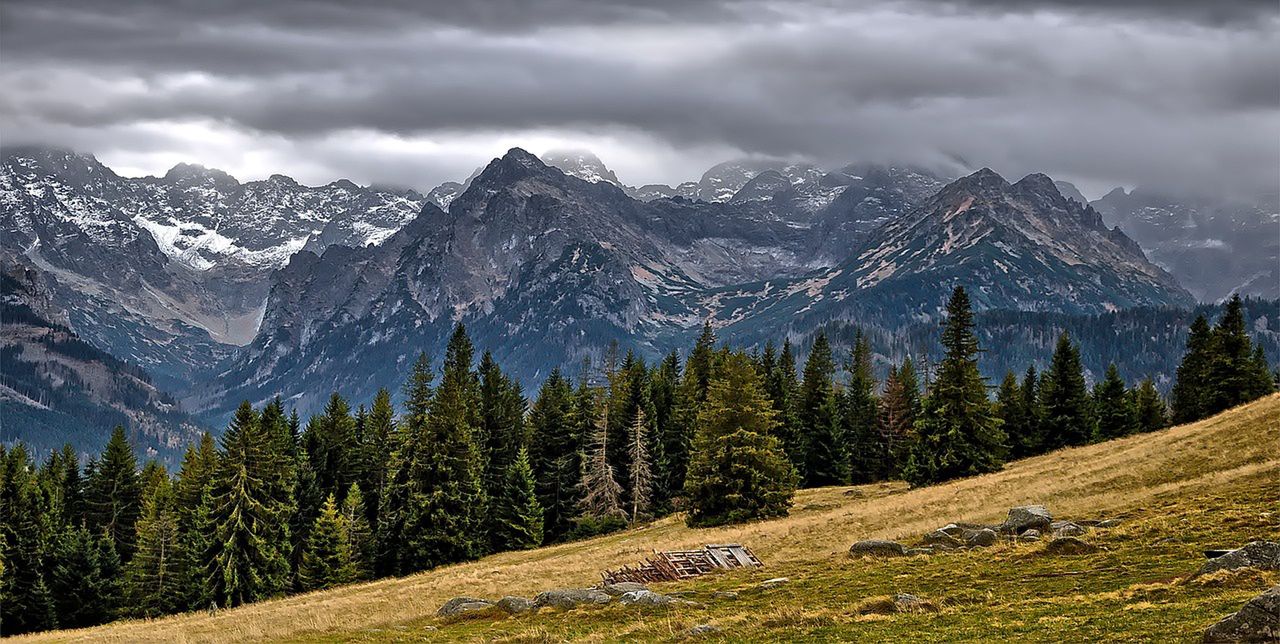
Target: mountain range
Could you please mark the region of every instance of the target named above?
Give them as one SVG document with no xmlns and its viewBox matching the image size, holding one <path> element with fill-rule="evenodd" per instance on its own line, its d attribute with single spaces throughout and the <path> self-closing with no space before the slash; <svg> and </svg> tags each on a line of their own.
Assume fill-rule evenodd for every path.
<svg viewBox="0 0 1280 644">
<path fill-rule="evenodd" d="M 336 389 L 360 398 L 399 382 L 418 351 L 437 354 L 449 329 L 458 322 L 528 385 L 537 383 L 551 367 L 597 357 L 614 340 L 651 357 L 687 344 L 705 320 L 714 323 L 723 340 L 749 344 L 805 335 L 820 326 L 844 321 L 887 330 L 936 320 L 947 292 L 954 284 L 968 287 L 978 308 L 1093 315 L 1141 306 L 1185 308 L 1220 294 L 1206 281 L 1184 288 L 1175 247 L 1190 247 L 1241 217 L 1207 216 L 1193 231 L 1158 239 L 1144 227 L 1135 235 L 1172 262 L 1157 266 L 1126 231 L 1153 213 L 1112 195 L 1090 205 L 1074 187 L 1035 173 L 1012 183 L 987 168 L 955 180 L 924 168 L 860 163 L 826 171 L 809 164 L 769 160 L 727 162 L 680 186 L 627 186 L 590 152 L 555 152 L 540 158 L 516 148 L 466 178 L 426 192 L 359 186 L 346 180 L 310 188 L 280 175 L 244 184 L 217 170 L 181 164 L 162 177 L 122 178 L 90 156 L 57 149 L 10 148 L 0 167 L 0 258 L 40 274 L 54 307 L 67 312 L 65 326 L 88 344 L 148 373 L 160 389 L 181 392 L 185 408 L 217 420 L 241 399 L 260 400 L 280 394 L 305 413 Z M 1266 294 L 1265 259 L 1252 250 L 1234 259 Z M 1276 219 L 1261 208 L 1250 214 L 1263 227 Z"/>
</svg>

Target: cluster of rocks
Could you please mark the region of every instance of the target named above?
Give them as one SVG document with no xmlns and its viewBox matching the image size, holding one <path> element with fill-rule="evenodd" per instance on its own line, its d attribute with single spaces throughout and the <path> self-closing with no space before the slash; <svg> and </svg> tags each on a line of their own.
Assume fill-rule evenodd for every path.
<svg viewBox="0 0 1280 644">
<path fill-rule="evenodd" d="M 622 582 L 591 588 L 572 588 L 548 590 L 537 594 L 532 600 L 521 597 L 508 596 L 495 601 L 469 597 L 458 597 L 448 600 L 437 612 L 437 616 L 448 617 L 476 611 L 489 611 L 515 615 L 547 608 L 569 610 L 585 606 L 609 604 L 616 599 L 621 605 L 636 606 L 666 606 L 674 604 L 694 604 L 675 595 L 666 595 L 654 592 L 642 584 L 631 582 Z"/>
<path fill-rule="evenodd" d="M 1208 628 L 1203 636 L 1204 642 L 1280 642 L 1280 586 L 1276 586 L 1250 601 L 1239 611 L 1228 616 Z M 1226 552 L 1207 561 L 1191 578 L 1219 572 L 1246 569 L 1269 570 L 1280 570 L 1280 542 L 1254 541 L 1240 548 Z"/>
<path fill-rule="evenodd" d="M 1022 542 L 1037 542 L 1047 538 L 1046 552 L 1054 554 L 1084 554 L 1097 548 L 1078 538 L 1094 528 L 1109 528 L 1119 524 L 1119 520 L 1056 521 L 1044 506 L 1035 505 L 1011 508 L 1004 522 L 997 525 L 988 525 L 965 523 L 951 523 L 923 535 L 919 543 L 913 546 L 907 546 L 895 541 L 881 540 L 858 541 L 851 546 L 850 555 L 857 556 L 886 557 L 935 554 L 942 552 L 989 547 L 1002 540 Z"/>
</svg>

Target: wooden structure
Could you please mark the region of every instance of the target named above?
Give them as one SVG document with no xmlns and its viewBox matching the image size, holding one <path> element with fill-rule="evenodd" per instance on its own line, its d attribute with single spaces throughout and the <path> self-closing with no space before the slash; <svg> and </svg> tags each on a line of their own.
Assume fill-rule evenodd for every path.
<svg viewBox="0 0 1280 644">
<path fill-rule="evenodd" d="M 762 562 L 746 546 L 739 544 L 709 544 L 698 550 L 657 552 L 637 567 L 626 566 L 614 571 L 602 572 L 603 583 L 609 584 L 625 582 L 647 583 L 685 579 L 702 575 L 718 569 L 728 569 L 763 566 Z"/>
</svg>

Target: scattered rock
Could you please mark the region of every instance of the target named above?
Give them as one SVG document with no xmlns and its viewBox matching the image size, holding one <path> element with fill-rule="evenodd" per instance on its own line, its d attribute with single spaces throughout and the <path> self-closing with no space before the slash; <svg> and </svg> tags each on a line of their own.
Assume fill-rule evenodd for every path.
<svg viewBox="0 0 1280 644">
<path fill-rule="evenodd" d="M 998 539 L 997 533 L 989 528 L 983 528 L 979 530 L 973 530 L 966 533 L 965 538 L 965 544 L 971 547 L 987 547 L 995 544 Z"/>
<path fill-rule="evenodd" d="M 952 524 L 952 525 L 927 533 L 923 536 L 922 543 L 931 546 L 939 546 L 944 548 L 953 549 L 961 547 L 965 544 L 959 537 L 963 533 L 959 527 Z M 953 527 L 957 528 L 955 535 L 946 530 Z"/>
<path fill-rule="evenodd" d="M 551 607 L 563 609 L 570 609 L 587 604 L 607 604 L 611 599 L 609 595 L 602 590 L 592 588 L 588 589 L 559 589 L 541 592 L 535 597 L 533 603 L 535 607 Z"/>
<path fill-rule="evenodd" d="M 1105 529 L 1113 528 L 1119 526 L 1123 521 L 1119 519 L 1106 519 L 1098 522 L 1094 527 L 1098 528 Z"/>
<path fill-rule="evenodd" d="M 905 556 L 906 552 L 903 545 L 894 541 L 882 540 L 863 540 L 853 544 L 850 549 L 851 556 L 863 556 L 884 557 Z"/>
<path fill-rule="evenodd" d="M 619 601 L 624 605 L 655 606 L 665 606 L 671 604 L 673 599 L 670 597 L 644 589 L 628 592 L 622 595 Z"/>
<path fill-rule="evenodd" d="M 1204 633 L 1203 642 L 1271 642 L 1280 641 L 1280 586 L 1276 586 L 1250 601 L 1240 610 L 1209 627 Z"/>
<path fill-rule="evenodd" d="M 932 555 L 936 552 L 934 546 L 923 546 L 921 547 L 915 547 L 906 549 L 906 556 L 925 555 Z"/>
<path fill-rule="evenodd" d="M 636 582 L 621 582 L 617 583 L 600 585 L 600 590 L 611 596 L 616 597 L 632 592 L 643 590 L 648 590 L 646 585 Z"/>
<path fill-rule="evenodd" d="M 717 591 L 712 594 L 712 599 L 727 600 L 735 600 L 739 598 L 739 593 L 735 591 Z"/>
<path fill-rule="evenodd" d="M 523 597 L 507 596 L 499 600 L 496 604 L 497 608 L 509 614 L 520 614 L 531 611 L 534 607 L 533 602 Z"/>
<path fill-rule="evenodd" d="M 700 635 L 717 633 L 721 630 L 719 627 L 709 624 L 700 624 L 690 629 L 689 634 L 695 636 Z"/>
<path fill-rule="evenodd" d="M 757 587 L 761 589 L 770 589 L 790 582 L 790 579 L 786 577 L 780 577 L 763 581 Z"/>
<path fill-rule="evenodd" d="M 1030 529 L 1018 536 L 1018 540 L 1024 542 L 1037 542 L 1041 539 L 1041 534 L 1040 530 L 1034 529 Z"/>
<path fill-rule="evenodd" d="M 1267 541 L 1254 541 L 1240 548 L 1208 561 L 1195 573 L 1194 577 L 1222 570 L 1233 570 L 1243 568 L 1254 568 L 1262 570 L 1280 570 L 1280 543 Z"/>
<path fill-rule="evenodd" d="M 1078 555 L 1091 553 L 1097 551 L 1097 547 L 1078 538 L 1074 537 L 1060 537 L 1052 539 L 1046 546 L 1045 552 L 1049 554 L 1060 555 Z"/>
<path fill-rule="evenodd" d="M 1038 529 L 1042 531 L 1048 530 L 1052 521 L 1052 516 L 1044 506 L 1035 505 L 1011 508 L 1005 521 L 997 528 L 999 532 L 1010 534 L 1020 534 L 1029 529 Z"/>
<path fill-rule="evenodd" d="M 492 608 L 494 604 L 488 600 L 468 597 L 457 597 L 447 601 L 437 612 L 437 616 L 445 617 L 457 615 L 468 612 Z"/>
<path fill-rule="evenodd" d="M 858 498 L 864 497 L 866 495 L 860 490 L 855 489 L 851 489 L 843 492 L 843 496 Z"/>
<path fill-rule="evenodd" d="M 1087 532 L 1087 528 L 1076 523 L 1068 521 L 1055 521 L 1049 526 L 1055 537 L 1081 536 Z"/>
</svg>

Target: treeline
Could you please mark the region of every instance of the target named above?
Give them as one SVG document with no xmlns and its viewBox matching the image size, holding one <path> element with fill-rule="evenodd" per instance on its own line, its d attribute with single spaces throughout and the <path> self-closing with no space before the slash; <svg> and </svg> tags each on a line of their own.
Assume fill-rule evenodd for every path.
<svg viewBox="0 0 1280 644">
<path fill-rule="evenodd" d="M 556 368 L 530 401 L 487 352 L 476 364 L 467 332 L 459 325 L 450 338 L 439 373 L 420 355 L 403 387 L 399 414 L 387 390 L 354 410 L 335 392 L 324 410 L 304 424 L 277 399 L 258 409 L 244 402 L 217 443 L 208 435 L 189 448 L 175 477 L 153 460 L 140 469 L 122 429 L 116 429 L 102 454 L 82 469 L 70 448 L 55 453 L 37 468 L 22 445 L 0 452 L 0 626 L 6 634 L 239 604 L 377 577 L 403 575 L 492 553 L 592 536 L 681 510 L 692 527 L 786 515 L 796 487 L 862 483 L 901 477 L 917 486 L 998 470 L 1007 459 L 1164 427 L 1170 412 L 1149 379 L 1128 389 L 1115 370 L 1089 390 L 1076 343 L 1061 335 L 1048 370 L 1005 377 L 993 398 L 979 370 L 980 349 L 967 294 L 957 288 L 949 301 L 940 361 L 923 374 L 909 359 L 893 366 L 882 383 L 873 372 L 868 338 L 858 335 L 844 360 L 834 356 L 826 337 L 818 334 L 801 371 L 789 342 L 751 354 L 721 346 L 708 325 L 683 362 L 675 352 L 653 365 L 614 348 L 596 371 L 585 364 L 575 379 Z M 1173 416 L 1188 421 L 1274 390 L 1264 358 L 1250 343 L 1235 299 L 1214 328 L 1198 320 L 1175 389 Z"/>
</svg>

